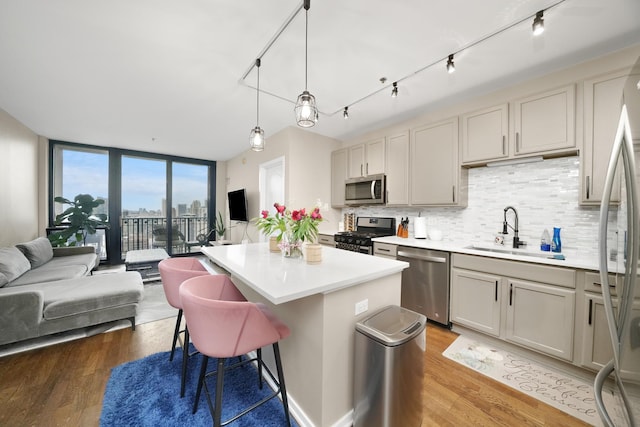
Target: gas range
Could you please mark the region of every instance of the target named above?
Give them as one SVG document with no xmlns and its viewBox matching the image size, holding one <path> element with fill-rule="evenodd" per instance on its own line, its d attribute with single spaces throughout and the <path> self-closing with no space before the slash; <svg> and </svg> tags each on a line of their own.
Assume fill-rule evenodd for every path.
<svg viewBox="0 0 640 427">
<path fill-rule="evenodd" d="M 336 248 L 343 249 L 368 254 L 373 254 L 373 244 L 372 239 L 377 237 L 390 236 L 395 234 L 395 218 L 362 217 L 358 217 L 356 223 L 356 230 L 341 232 L 334 235 L 334 239 L 336 243 Z"/>
</svg>

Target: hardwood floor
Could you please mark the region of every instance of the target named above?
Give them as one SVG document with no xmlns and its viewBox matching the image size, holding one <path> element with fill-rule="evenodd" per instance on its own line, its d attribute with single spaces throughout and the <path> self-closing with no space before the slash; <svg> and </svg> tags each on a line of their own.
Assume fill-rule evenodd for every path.
<svg viewBox="0 0 640 427">
<path fill-rule="evenodd" d="M 137 332 L 132 332 L 129 328 L 11 356 L 0 358 L 0 426 L 98 426 L 102 404 L 102 398 L 111 368 L 128 361 L 169 349 L 175 319 L 171 318 L 137 326 Z M 562 412 L 447 359 L 441 353 L 456 339 L 456 333 L 429 324 L 427 328 L 427 350 L 425 355 L 424 412 L 423 426 L 581 426 L 586 424 Z"/>
</svg>

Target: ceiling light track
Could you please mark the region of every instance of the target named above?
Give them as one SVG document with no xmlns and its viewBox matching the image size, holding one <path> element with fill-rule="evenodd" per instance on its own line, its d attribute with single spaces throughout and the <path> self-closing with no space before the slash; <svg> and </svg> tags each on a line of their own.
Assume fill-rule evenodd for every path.
<svg viewBox="0 0 640 427">
<path fill-rule="evenodd" d="M 532 15 L 529 15 L 517 21 L 499 29 L 487 35 L 460 48 L 444 57 L 440 58 L 401 78 L 394 81 L 397 84 L 412 77 L 449 59 L 449 56 L 454 56 L 507 31 L 527 21 L 531 22 L 530 20 L 538 15 L 548 11 L 564 3 L 567 0 L 559 0 Z M 304 9 L 307 0 L 303 0 L 294 10 L 262 50 L 258 56 L 260 58 L 264 56 L 287 28 L 300 11 Z M 376 95 L 382 91 L 388 90 L 393 85 L 386 85 L 348 104 L 347 108 L 362 102 Z M 249 87 L 253 87 L 245 82 L 246 78 L 256 66 L 253 62 L 248 68 L 239 81 Z M 294 104 L 295 102 L 283 96 L 263 90 L 262 92 L 281 100 Z M 317 112 L 329 117 L 345 112 L 343 107 L 333 112 L 324 113 L 319 110 Z"/>
<path fill-rule="evenodd" d="M 453 63 L 453 57 L 458 54 L 475 46 L 486 41 L 491 38 L 501 34 L 519 25 L 544 12 L 554 8 L 565 2 L 567 0 L 559 0 L 533 15 L 529 15 L 517 21 L 499 29 L 483 37 L 464 46 L 452 53 L 448 55 L 422 67 L 416 71 L 401 78 L 395 81 L 394 85 L 416 75 L 445 61 L 448 63 L 450 58 Z M 347 105 L 350 107 L 359 103 L 379 93 L 380 91 L 387 90 L 390 85 L 387 85 Z M 332 113 L 326 115 L 330 117 L 341 112 L 343 110 L 337 110 Z"/>
</svg>

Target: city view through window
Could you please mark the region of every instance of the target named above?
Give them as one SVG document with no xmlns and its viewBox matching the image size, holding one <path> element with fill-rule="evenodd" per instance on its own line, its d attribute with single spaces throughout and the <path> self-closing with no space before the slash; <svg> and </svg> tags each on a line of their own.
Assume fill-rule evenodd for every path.
<svg viewBox="0 0 640 427">
<path fill-rule="evenodd" d="M 121 231 L 120 240 L 123 259 L 128 250 L 155 248 L 165 248 L 170 254 L 199 251 L 198 239 L 209 234 L 208 209 L 208 166 L 202 165 L 122 155 L 121 160 L 121 212 L 120 221 Z M 64 198 L 72 200 L 78 194 L 85 193 L 106 201 L 94 212 L 108 214 L 109 209 L 108 188 L 108 152 L 97 150 L 78 150 L 64 148 L 60 154 L 61 172 L 56 180 Z M 170 164 L 171 170 L 171 208 L 167 207 L 167 169 Z M 105 252 L 104 231 L 94 238 L 101 252 Z M 56 215 L 67 207 L 57 203 L 55 207 Z M 168 219 L 171 219 L 171 234 L 169 234 Z"/>
</svg>

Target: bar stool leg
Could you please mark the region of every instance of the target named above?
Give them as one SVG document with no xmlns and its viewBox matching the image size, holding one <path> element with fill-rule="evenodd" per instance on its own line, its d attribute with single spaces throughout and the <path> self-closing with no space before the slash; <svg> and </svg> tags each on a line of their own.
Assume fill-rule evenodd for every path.
<svg viewBox="0 0 640 427">
<path fill-rule="evenodd" d="M 263 389 L 263 378 L 262 373 L 263 369 L 262 354 L 262 349 L 258 348 L 256 352 L 257 352 L 258 364 L 258 375 L 259 389 Z"/>
<path fill-rule="evenodd" d="M 291 427 L 291 425 L 287 395 L 284 376 L 282 366 L 278 343 L 277 342 L 273 344 L 273 348 L 278 376 L 278 380 L 280 385 L 280 391 L 283 405 L 288 426 Z"/>
<path fill-rule="evenodd" d="M 183 346 L 182 374 L 181 381 L 181 385 L 180 398 L 184 397 L 185 393 L 186 380 L 187 364 L 189 356 L 189 336 L 188 325 L 185 325 L 185 334 Z"/>
<path fill-rule="evenodd" d="M 206 373 L 208 361 L 209 357 L 203 354 L 202 357 L 202 361 L 200 373 L 198 382 L 197 391 L 195 398 L 193 407 L 192 412 L 194 415 L 197 411 L 199 401 L 203 384 Z"/>
<path fill-rule="evenodd" d="M 211 409 L 214 414 L 214 427 L 221 427 L 222 398 L 224 379 L 224 368 L 225 358 L 218 358 L 217 371 L 216 393 L 215 404 L 215 409 Z M 211 398 L 207 395 L 209 403 Z"/>
<path fill-rule="evenodd" d="M 178 340 L 178 336 L 180 331 L 180 327 L 182 318 L 183 310 L 179 309 L 175 327 L 173 340 L 171 352 L 169 361 L 173 360 L 176 343 Z"/>
</svg>

